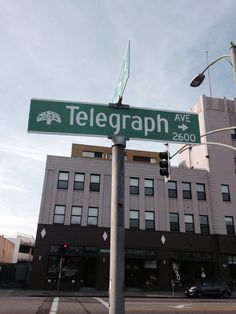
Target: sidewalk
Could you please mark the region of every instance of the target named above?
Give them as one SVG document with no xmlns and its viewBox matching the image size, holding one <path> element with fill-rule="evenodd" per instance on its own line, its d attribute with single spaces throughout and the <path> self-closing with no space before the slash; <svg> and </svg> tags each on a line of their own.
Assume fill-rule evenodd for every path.
<svg viewBox="0 0 236 314">
<path fill-rule="evenodd" d="M 29 297 L 49 297 L 49 296 L 53 297 L 57 296 L 66 297 L 108 297 L 108 291 L 99 291 L 91 289 L 86 289 L 78 291 L 59 291 L 59 295 L 56 290 L 51 291 L 45 290 L 38 290 L 16 289 L 0 289 L 0 296 Z M 125 291 L 125 297 L 134 298 L 187 298 L 183 291 L 174 291 L 174 293 L 171 291 L 146 291 L 134 290 Z M 236 299 L 236 291 L 232 291 L 231 298 Z"/>
<path fill-rule="evenodd" d="M 45 290 L 38 290 L 16 289 L 0 289 L 0 298 L 1 296 L 36 297 L 58 296 L 83 297 L 108 297 L 108 291 L 100 291 L 89 289 L 77 291 L 59 291 L 59 295 L 56 290 L 51 291 Z M 131 290 L 129 291 L 125 291 L 125 297 L 142 298 L 186 298 L 183 292 L 176 291 L 173 296 L 172 291 L 149 291 Z"/>
</svg>

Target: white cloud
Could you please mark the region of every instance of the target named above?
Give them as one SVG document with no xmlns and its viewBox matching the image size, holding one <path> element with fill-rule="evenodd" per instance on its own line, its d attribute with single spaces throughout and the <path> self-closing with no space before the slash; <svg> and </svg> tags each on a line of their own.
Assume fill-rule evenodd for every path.
<svg viewBox="0 0 236 314">
<path fill-rule="evenodd" d="M 31 148 L 27 148 L 20 146 L 11 145 L 3 144 L 0 143 L 0 151 L 5 154 L 9 155 L 13 155 L 37 160 L 41 161 L 45 161 L 45 157 L 43 156 L 41 151 Z"/>
<path fill-rule="evenodd" d="M 0 189 L 12 191 L 17 192 L 25 192 L 25 190 L 18 186 L 14 186 L 16 185 L 1 183 L 0 181 Z"/>
<path fill-rule="evenodd" d="M 0 234 L 4 234 L 4 235 L 9 237 L 10 236 L 16 237 L 17 233 L 22 233 L 32 235 L 35 237 L 36 233 L 36 229 L 35 227 L 37 224 L 37 217 L 29 216 L 31 215 L 22 217 L 18 215 L 10 214 L 5 214 L 4 216 L 4 220 L 0 219 Z"/>
</svg>

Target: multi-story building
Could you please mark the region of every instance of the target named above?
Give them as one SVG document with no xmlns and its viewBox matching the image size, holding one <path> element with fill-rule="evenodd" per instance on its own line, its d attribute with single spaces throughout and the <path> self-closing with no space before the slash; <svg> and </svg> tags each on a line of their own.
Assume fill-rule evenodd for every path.
<svg viewBox="0 0 236 314">
<path fill-rule="evenodd" d="M 14 243 L 14 251 L 12 261 L 12 263 L 25 262 L 32 262 L 33 258 L 33 253 L 35 242 L 35 240 L 33 236 L 28 235 L 20 233 L 17 233 L 17 237 L 15 238 L 8 238 L 10 241 Z"/>
<path fill-rule="evenodd" d="M 13 243 L 7 239 L 2 235 L 0 235 L 0 263 L 12 263 L 13 256 L 14 250 L 14 243 Z"/>
<path fill-rule="evenodd" d="M 235 165 L 236 155 L 233 150 L 211 144 L 187 148 L 180 156 L 179 166 L 171 168 L 171 179 L 167 184 L 159 173 L 159 153 L 150 152 L 126 150 L 125 177 L 125 288 L 158 289 L 171 289 L 171 280 L 183 286 L 191 281 L 203 278 L 221 278 L 232 283 L 236 280 L 236 243 L 235 230 L 236 212 L 235 208 L 236 200 L 236 182 Z M 109 279 L 109 254 L 111 183 L 111 149 L 106 147 L 89 146 L 73 144 L 71 157 L 48 156 L 46 165 L 45 176 L 31 278 L 31 287 L 39 289 L 56 289 L 63 243 L 68 246 L 63 255 L 61 289 L 79 289 L 83 287 L 93 287 L 97 289 L 108 289 Z M 219 142 L 236 147 L 236 100 L 216 99 L 203 96 L 191 111 L 199 113 L 200 130 L 202 135 L 212 130 L 234 126 L 234 130 L 211 134 L 202 138 L 202 142 Z"/>
</svg>

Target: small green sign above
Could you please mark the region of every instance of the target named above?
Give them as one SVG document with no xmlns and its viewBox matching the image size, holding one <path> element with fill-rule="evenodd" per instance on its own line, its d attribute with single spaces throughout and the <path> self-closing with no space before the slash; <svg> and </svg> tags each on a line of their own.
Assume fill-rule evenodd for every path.
<svg viewBox="0 0 236 314">
<path fill-rule="evenodd" d="M 129 40 L 127 48 L 125 52 L 123 60 L 122 65 L 120 72 L 115 90 L 112 101 L 113 103 L 117 103 L 122 95 L 123 97 L 124 90 L 128 80 L 130 73 L 130 42 Z"/>
<path fill-rule="evenodd" d="M 103 104 L 96 104 L 76 102 L 72 102 L 48 100 L 32 99 L 31 101 L 28 128 L 28 132 L 43 133 L 48 133 L 74 135 L 101 136 L 106 136 L 122 135 L 128 138 L 147 140 L 153 140 L 165 142 L 194 143 L 200 143 L 200 137 L 198 115 L 193 113 L 168 111 L 163 111 L 151 109 L 133 107 L 129 108 L 115 107 Z"/>
</svg>

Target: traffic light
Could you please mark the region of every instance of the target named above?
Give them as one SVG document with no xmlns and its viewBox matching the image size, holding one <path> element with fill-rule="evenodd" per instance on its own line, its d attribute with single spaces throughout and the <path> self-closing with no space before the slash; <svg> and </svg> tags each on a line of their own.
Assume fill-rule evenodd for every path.
<svg viewBox="0 0 236 314">
<path fill-rule="evenodd" d="M 159 161 L 160 171 L 160 175 L 165 177 L 165 182 L 167 182 L 170 178 L 170 168 L 169 155 L 169 151 L 164 151 L 166 152 L 160 152 L 159 155 Z"/>
<path fill-rule="evenodd" d="M 236 46 L 232 41 L 231 43 L 230 49 L 231 55 L 231 59 L 233 70 L 234 77 L 235 83 L 236 85 Z"/>
</svg>

